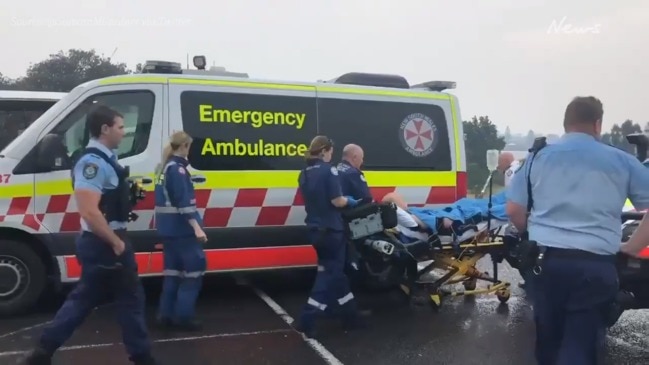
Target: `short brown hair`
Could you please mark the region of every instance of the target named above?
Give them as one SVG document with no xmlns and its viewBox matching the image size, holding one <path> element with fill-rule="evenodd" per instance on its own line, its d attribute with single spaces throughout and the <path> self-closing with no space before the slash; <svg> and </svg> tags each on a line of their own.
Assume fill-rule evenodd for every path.
<svg viewBox="0 0 649 365">
<path fill-rule="evenodd" d="M 568 105 L 565 112 L 564 121 L 564 127 L 580 124 L 582 125 L 586 124 L 595 125 L 595 123 L 602 120 L 603 114 L 603 106 L 600 100 L 592 96 L 586 97 L 575 97 Z"/>
<path fill-rule="evenodd" d="M 323 135 L 319 135 L 314 137 L 311 142 L 308 150 L 305 157 L 308 159 L 319 158 L 322 153 L 330 150 L 333 146 L 333 141 L 327 137 Z"/>
</svg>

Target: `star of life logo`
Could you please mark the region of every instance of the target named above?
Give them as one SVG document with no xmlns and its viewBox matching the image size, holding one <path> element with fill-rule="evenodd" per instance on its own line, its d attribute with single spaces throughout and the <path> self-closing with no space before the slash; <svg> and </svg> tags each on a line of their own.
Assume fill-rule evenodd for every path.
<svg viewBox="0 0 649 365">
<path fill-rule="evenodd" d="M 416 157 L 425 157 L 432 153 L 437 143 L 437 129 L 432 119 L 425 115 L 420 113 L 413 113 L 404 118 L 400 124 L 401 138 L 401 143 L 406 151 Z"/>
</svg>

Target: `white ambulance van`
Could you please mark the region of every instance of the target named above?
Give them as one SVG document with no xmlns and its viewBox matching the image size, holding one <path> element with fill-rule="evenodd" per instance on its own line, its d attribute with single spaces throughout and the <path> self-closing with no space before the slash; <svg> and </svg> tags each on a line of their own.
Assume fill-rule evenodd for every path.
<svg viewBox="0 0 649 365">
<path fill-rule="evenodd" d="M 297 188 L 297 177 L 310 141 L 316 134 L 324 134 L 336 141 L 335 160 L 340 159 L 342 147 L 348 143 L 357 143 L 365 149 L 364 171 L 375 198 L 380 199 L 388 192 L 397 191 L 409 202 L 417 206 L 448 204 L 466 196 L 466 169 L 462 123 L 457 98 L 443 90 L 455 87 L 455 83 L 434 81 L 412 86 L 402 77 L 392 75 L 349 73 L 328 82 L 294 82 L 251 79 L 247 75 L 219 70 L 182 70 L 179 63 L 147 62 L 143 73 L 104 78 L 79 85 L 46 112 L 2 151 L 0 164 L 0 314 L 11 314 L 31 308 L 48 285 L 76 282 L 82 271 L 75 257 L 74 240 L 80 228 L 80 218 L 72 193 L 70 174 L 71 162 L 89 141 L 84 121 L 89 107 L 96 103 L 108 105 L 123 114 L 129 135 L 119 148 L 120 163 L 130 168 L 131 175 L 152 178 L 168 136 L 176 130 L 185 130 L 195 139 L 190 156 L 191 172 L 196 178 L 197 201 L 210 239 L 205 248 L 208 272 L 220 272 L 310 267 L 316 264 L 315 252 L 306 240 L 303 203 Z M 140 218 L 129 226 L 131 239 L 135 245 L 140 276 L 162 275 L 163 260 L 154 228 L 153 193 L 148 195 L 135 209 Z M 150 192 L 154 188 L 150 183 L 144 187 Z"/>
</svg>

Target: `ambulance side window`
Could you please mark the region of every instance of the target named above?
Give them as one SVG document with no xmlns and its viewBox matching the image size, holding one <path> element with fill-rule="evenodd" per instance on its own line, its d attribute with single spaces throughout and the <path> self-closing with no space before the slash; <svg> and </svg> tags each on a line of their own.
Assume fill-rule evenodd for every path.
<svg viewBox="0 0 649 365">
<path fill-rule="evenodd" d="M 155 102 L 155 96 L 151 91 L 145 90 L 110 92 L 93 95 L 87 99 L 59 122 L 57 126 L 40 141 L 13 173 L 35 173 L 70 169 L 89 141 L 90 137 L 85 124 L 87 115 L 92 106 L 99 103 L 112 108 L 120 113 L 124 117 L 125 135 L 118 149 L 119 159 L 142 153 L 146 150 L 151 128 Z M 44 161 L 42 156 L 51 156 L 51 161 Z"/>
<path fill-rule="evenodd" d="M 340 156 L 342 147 L 346 144 L 353 143 L 360 145 L 364 150 L 363 170 L 408 171 L 452 171 L 452 163 L 448 128 L 444 110 L 440 106 L 426 103 L 394 102 L 329 98 L 319 98 L 318 108 L 319 116 L 319 132 L 333 139 L 336 144 L 335 156 Z"/>
</svg>

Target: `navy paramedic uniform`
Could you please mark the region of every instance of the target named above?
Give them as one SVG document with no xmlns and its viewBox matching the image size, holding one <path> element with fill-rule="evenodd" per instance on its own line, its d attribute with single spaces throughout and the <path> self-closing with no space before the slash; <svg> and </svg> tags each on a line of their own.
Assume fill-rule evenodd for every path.
<svg viewBox="0 0 649 365">
<path fill-rule="evenodd" d="M 337 165 L 338 172 L 339 170 L 340 183 L 343 195 L 352 197 L 357 200 L 369 199 L 371 202 L 372 198 L 369 187 L 362 171 L 354 167 L 344 160 Z"/>
<path fill-rule="evenodd" d="M 307 167 L 301 171 L 298 179 L 300 190 L 304 200 L 309 241 L 315 248 L 318 258 L 317 276 L 306 305 L 301 316 L 300 328 L 307 336 L 311 335 L 314 328 L 316 318 L 328 313 L 333 314 L 330 310 L 338 306 L 343 320 L 347 325 L 356 325 L 357 316 L 357 310 L 354 296 L 351 291 L 348 279 L 344 272 L 346 251 L 346 243 L 341 213 L 330 201 L 342 195 L 337 168 L 319 159 L 310 159 L 307 163 Z M 350 207 L 357 203 L 353 198 L 348 197 Z"/>
<path fill-rule="evenodd" d="M 144 294 L 138 276 L 133 248 L 126 236 L 127 223 L 131 208 L 128 177 L 128 172 L 118 164 L 115 153 L 95 140 L 91 140 L 72 171 L 74 190 L 81 189 L 93 190 L 102 194 L 99 206 L 110 226 L 125 244 L 125 250 L 120 256 L 116 256 L 111 246 L 93 233 L 85 221 L 81 221 L 82 231 L 76 242 L 77 258 L 82 268 L 81 279 L 56 315 L 53 321 L 44 331 L 40 339 L 40 347 L 51 354 L 70 338 L 76 328 L 80 326 L 93 309 L 104 302 L 110 295 L 116 301 L 118 321 L 122 329 L 123 341 L 131 360 L 138 364 L 149 364 L 151 360 L 150 353 L 150 344 L 144 318 Z"/>
<path fill-rule="evenodd" d="M 540 365 L 596 364 L 598 342 L 606 326 L 606 314 L 615 298 L 619 287 L 615 258 L 620 249 L 622 236 L 620 217 L 625 200 L 628 196 L 637 209 L 649 209 L 649 170 L 630 154 L 607 145 L 586 134 L 580 133 L 566 133 L 560 140 L 540 150 L 531 165 L 531 179 L 533 206 L 528 221 L 528 237 L 546 250 L 541 264 L 541 275 L 531 277 L 536 327 L 536 358 Z M 527 176 L 530 171 L 530 156 L 519 173 L 515 174 L 507 192 L 507 199 L 523 206 L 527 205 Z"/>
<path fill-rule="evenodd" d="M 159 318 L 168 319 L 178 323 L 189 323 L 194 317 L 195 304 L 201 288 L 202 277 L 206 269 L 206 260 L 202 245 L 198 240 L 192 227 L 188 221 L 194 218 L 202 228 L 202 219 L 197 210 L 194 189 L 190 174 L 187 169 L 188 161 L 184 158 L 173 155 L 163 169 L 155 188 L 155 221 L 158 234 L 162 238 L 164 257 L 164 281 L 159 310 Z"/>
</svg>

